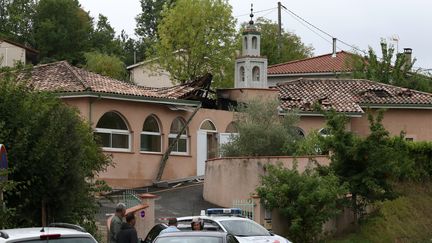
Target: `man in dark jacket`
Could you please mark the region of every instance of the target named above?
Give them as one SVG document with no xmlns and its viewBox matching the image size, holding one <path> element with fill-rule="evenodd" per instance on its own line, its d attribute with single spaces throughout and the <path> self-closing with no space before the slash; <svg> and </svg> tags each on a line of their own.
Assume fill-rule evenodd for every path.
<svg viewBox="0 0 432 243">
<path fill-rule="evenodd" d="M 138 239 L 137 232 L 134 226 L 136 222 L 135 217 L 133 213 L 130 213 L 126 215 L 126 223 L 122 223 L 120 231 L 117 235 L 117 243 L 138 243 Z"/>
</svg>

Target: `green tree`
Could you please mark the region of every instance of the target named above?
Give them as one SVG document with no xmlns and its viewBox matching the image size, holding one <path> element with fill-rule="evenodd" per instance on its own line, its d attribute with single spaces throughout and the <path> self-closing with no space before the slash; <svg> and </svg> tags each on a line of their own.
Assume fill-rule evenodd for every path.
<svg viewBox="0 0 432 243">
<path fill-rule="evenodd" d="M 264 156 L 293 155 L 295 148 L 295 143 L 300 139 L 296 130 L 295 125 L 299 118 L 294 114 L 288 114 L 282 117 L 278 113 L 278 100 L 273 100 L 263 101 L 256 99 L 248 101 L 246 104 L 241 104 L 237 107 L 235 115 L 235 123 L 238 130 L 238 135 L 231 137 L 231 141 L 222 147 L 222 153 L 226 156 Z"/>
<path fill-rule="evenodd" d="M 373 49 L 369 47 L 368 54 L 363 57 L 359 55 L 354 58 L 354 68 L 353 77 L 355 78 L 366 79 L 388 84 L 404 87 L 427 92 L 432 92 L 432 76 L 420 73 L 420 70 L 413 71 L 413 66 L 416 60 L 411 61 L 406 59 L 403 53 L 397 53 L 395 56 L 395 50 L 393 46 L 389 45 L 385 42 L 381 42 L 381 58 L 379 58 Z"/>
<path fill-rule="evenodd" d="M 313 56 L 313 46 L 307 46 L 302 42 L 300 37 L 290 32 L 286 32 L 283 28 L 282 31 L 280 43 L 281 48 L 279 53 L 278 45 L 279 41 L 278 36 L 278 24 L 272 21 L 265 18 L 259 17 L 255 22 L 256 26 L 257 26 L 261 33 L 261 54 L 267 57 L 269 65 L 281 63 L 294 60 L 302 59 Z"/>
<path fill-rule="evenodd" d="M 14 190 L 5 194 L 6 208 L 15 208 L 16 215 L 8 222 L 13 227 L 20 227 L 44 224 L 55 221 L 74 223 L 80 224 L 95 233 L 95 213 L 98 208 L 93 194 L 103 185 L 96 181 L 95 176 L 110 164 L 110 159 L 104 155 L 95 140 L 89 124 L 82 119 L 77 110 L 68 106 L 55 96 L 41 92 L 33 92 L 24 84 L 18 84 L 14 77 L 3 73 L 0 79 L 0 110 L 0 122 L 1 126 L 0 139 L 7 147 L 11 170 L 9 180 L 19 183 Z"/>
<path fill-rule="evenodd" d="M 164 7 L 169 8 L 175 4 L 175 0 L 140 0 L 141 9 L 141 13 L 135 18 L 136 22 L 136 26 L 135 31 L 136 35 L 140 38 L 140 42 L 147 47 L 150 55 L 154 54 L 155 50 L 151 47 L 160 40 L 157 33 L 157 29 L 162 17 L 161 13 Z M 145 49 L 140 50 L 145 52 Z"/>
<path fill-rule="evenodd" d="M 308 169 L 303 173 L 299 172 L 296 167 L 289 169 L 279 166 L 268 165 L 266 168 L 266 174 L 261 177 L 261 184 L 256 190 L 261 199 L 264 203 L 265 208 L 272 210 L 277 209 L 288 221 L 288 237 L 294 242 L 316 242 L 325 222 L 337 215 L 340 200 L 344 197 L 347 192 L 346 188 L 340 185 L 338 177 L 332 174 L 322 176 L 314 170 Z"/>
<path fill-rule="evenodd" d="M 383 113 L 381 110 L 375 117 L 371 112 L 368 116 L 370 124 L 370 134 L 365 138 L 360 138 L 351 132 L 346 130 L 346 126 L 348 119 L 342 114 L 331 112 L 327 115 L 327 125 L 331 135 L 326 137 L 326 146 L 331 152 L 331 167 L 342 182 L 347 184 L 352 195 L 351 202 L 351 206 L 360 217 L 364 212 L 366 205 L 376 201 L 381 201 L 394 198 L 396 196 L 393 191 L 392 183 L 398 176 L 398 170 L 405 161 L 400 161 L 401 154 L 396 148 L 391 146 L 391 140 L 388 133 L 382 125 Z"/>
<path fill-rule="evenodd" d="M 127 72 L 124 64 L 118 57 L 100 53 L 98 52 L 89 52 L 84 54 L 86 61 L 84 68 L 90 71 L 119 80 L 127 80 Z"/>
<path fill-rule="evenodd" d="M 36 44 L 36 48 L 40 51 L 40 58 L 45 61 L 58 60 L 67 60 L 75 64 L 84 62 L 83 53 L 89 50 L 90 46 L 90 34 L 92 30 L 92 23 L 88 13 L 81 9 L 78 0 L 40 0 L 37 7 L 37 12 L 35 17 L 34 28 Z"/>
<path fill-rule="evenodd" d="M 0 37 L 6 38 L 13 41 L 27 45 L 34 46 L 33 24 L 33 20 L 35 13 L 37 4 L 35 0 L 0 0 Z"/>
<path fill-rule="evenodd" d="M 107 17 L 101 14 L 99 14 L 97 23 L 94 30 L 91 34 L 91 45 L 93 50 L 110 55 L 115 55 L 120 57 L 124 55 L 121 43 L 121 37 L 116 38 L 114 28 L 110 24 Z"/>
<path fill-rule="evenodd" d="M 226 81 L 227 67 L 234 65 L 235 21 L 231 14 L 231 7 L 226 0 L 178 0 L 173 8 L 165 8 L 162 14 L 163 17 L 161 22 L 158 26 L 158 33 L 160 40 L 156 45 L 157 54 L 161 66 L 169 72 L 172 78 L 179 82 L 183 82 L 190 80 L 208 73 L 212 73 L 214 78 L 214 85 L 217 86 Z M 231 74 L 228 79 L 232 80 Z"/>
</svg>

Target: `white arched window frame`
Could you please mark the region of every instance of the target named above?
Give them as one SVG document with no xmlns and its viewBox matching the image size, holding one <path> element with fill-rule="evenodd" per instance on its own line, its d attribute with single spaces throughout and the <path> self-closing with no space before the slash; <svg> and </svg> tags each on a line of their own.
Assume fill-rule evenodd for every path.
<svg viewBox="0 0 432 243">
<path fill-rule="evenodd" d="M 244 82 L 245 80 L 245 69 L 242 65 L 239 70 L 240 80 L 240 81 Z"/>
<path fill-rule="evenodd" d="M 159 153 L 162 152 L 162 138 L 161 129 L 159 121 L 157 117 L 153 115 L 149 115 L 145 120 L 143 125 L 143 129 L 141 133 L 141 147 L 140 145 L 141 152 Z"/>
<path fill-rule="evenodd" d="M 200 126 L 200 130 L 203 130 L 209 132 L 215 132 L 216 134 L 217 130 L 216 127 L 213 122 L 209 119 L 207 119 L 203 121 Z"/>
<path fill-rule="evenodd" d="M 180 137 L 177 141 L 172 150 L 171 153 L 176 154 L 185 154 L 185 155 L 189 154 L 189 140 L 187 131 L 187 127 L 180 136 Z M 170 132 L 168 136 L 170 145 L 174 142 L 178 134 L 181 130 L 184 125 L 185 125 L 185 121 L 181 118 L 179 117 L 173 120 L 170 128 Z"/>
<path fill-rule="evenodd" d="M 327 128 L 321 128 L 318 132 L 321 136 L 326 137 L 331 135 L 331 133 L 329 129 Z"/>
<path fill-rule="evenodd" d="M 256 36 L 253 36 L 252 39 L 252 49 L 257 49 L 258 43 L 257 45 L 258 39 Z"/>
<path fill-rule="evenodd" d="M 258 66 L 254 66 L 252 70 L 252 80 L 255 81 L 260 81 L 260 70 Z"/>
<path fill-rule="evenodd" d="M 116 112 L 112 111 L 104 114 L 99 120 L 96 126 L 95 131 L 95 135 L 99 137 L 100 139 L 103 150 L 110 151 L 131 151 L 131 134 L 128 128 L 127 123 L 123 117 L 123 116 Z"/>
<path fill-rule="evenodd" d="M 299 127 L 296 127 L 294 128 L 296 132 L 300 139 L 301 138 L 305 138 L 305 134 L 304 130 Z"/>
</svg>

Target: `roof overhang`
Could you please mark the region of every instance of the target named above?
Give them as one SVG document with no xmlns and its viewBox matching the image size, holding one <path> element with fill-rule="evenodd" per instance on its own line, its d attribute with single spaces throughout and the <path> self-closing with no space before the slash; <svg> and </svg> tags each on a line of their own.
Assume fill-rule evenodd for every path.
<svg viewBox="0 0 432 243">
<path fill-rule="evenodd" d="M 351 71 L 340 71 L 336 72 L 324 72 L 306 73 L 296 73 L 278 74 L 267 74 L 268 77 L 295 77 L 310 76 L 314 76 L 329 75 L 327 76 L 337 75 L 350 74 L 353 72 Z"/>
<path fill-rule="evenodd" d="M 364 103 L 359 105 L 363 108 L 384 109 L 431 109 L 432 111 L 432 104 L 366 104 Z"/>
<path fill-rule="evenodd" d="M 147 103 L 167 105 L 181 106 L 192 107 L 198 107 L 201 103 L 200 101 L 196 101 L 179 99 L 172 99 L 162 98 L 150 97 L 136 96 L 117 94 L 110 93 L 88 92 L 63 92 L 61 93 L 54 93 L 58 96 L 63 99 L 78 98 L 93 98 L 104 99 L 117 100 L 135 102 Z"/>
</svg>

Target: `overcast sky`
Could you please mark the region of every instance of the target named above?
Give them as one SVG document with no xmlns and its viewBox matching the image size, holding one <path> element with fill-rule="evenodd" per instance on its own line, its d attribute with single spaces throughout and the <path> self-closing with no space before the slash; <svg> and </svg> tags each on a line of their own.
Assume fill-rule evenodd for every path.
<svg viewBox="0 0 432 243">
<path fill-rule="evenodd" d="M 395 36 L 399 38 L 398 44 L 400 53 L 406 47 L 413 48 L 413 56 L 417 58 L 416 67 L 421 67 L 425 69 L 432 69 L 432 1 L 426 0 L 412 0 L 408 1 L 396 0 L 328 0 L 324 1 L 316 0 L 282 0 L 281 3 L 287 8 L 331 35 L 349 44 L 365 50 L 370 46 L 379 51 L 379 43 L 381 38 L 385 38 L 390 42 L 390 37 Z M 86 11 L 90 11 L 90 15 L 96 19 L 99 13 L 107 16 L 111 24 L 119 34 L 123 28 L 130 36 L 134 36 L 135 16 L 141 11 L 139 0 L 79 0 L 82 6 Z M 300 23 L 286 11 L 282 10 L 282 17 L 283 28 L 300 36 L 303 42 L 314 47 L 314 54 L 318 55 L 332 52 L 331 38 L 321 33 L 321 37 L 310 30 Z M 254 11 L 260 11 L 275 8 L 271 10 L 256 13 L 255 17 L 265 17 L 277 22 L 277 0 L 253 0 L 247 1 L 229 0 L 233 8 L 233 15 L 239 23 L 249 20 L 250 4 L 254 4 Z M 351 47 L 338 43 L 338 49 L 350 51 Z"/>
</svg>

